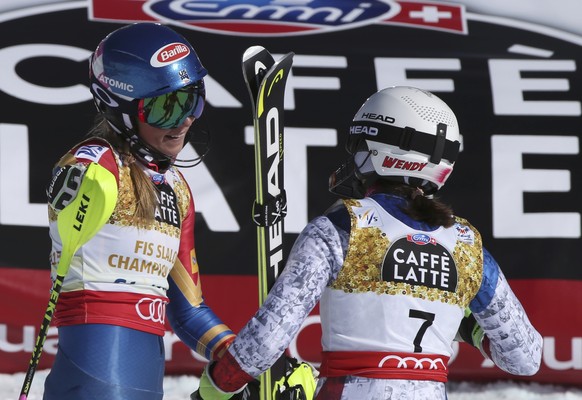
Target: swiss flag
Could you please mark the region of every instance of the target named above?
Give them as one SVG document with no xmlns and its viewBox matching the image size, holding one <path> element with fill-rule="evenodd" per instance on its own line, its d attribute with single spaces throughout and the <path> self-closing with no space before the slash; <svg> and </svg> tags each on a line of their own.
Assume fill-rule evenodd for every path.
<svg viewBox="0 0 582 400">
<path fill-rule="evenodd" d="M 418 1 L 396 1 L 400 7 L 400 11 L 394 16 L 384 20 L 384 23 L 407 25 L 440 30 L 450 31 L 465 34 L 467 34 L 467 27 L 465 15 L 465 10 L 463 5 L 445 4 L 434 2 Z"/>
</svg>

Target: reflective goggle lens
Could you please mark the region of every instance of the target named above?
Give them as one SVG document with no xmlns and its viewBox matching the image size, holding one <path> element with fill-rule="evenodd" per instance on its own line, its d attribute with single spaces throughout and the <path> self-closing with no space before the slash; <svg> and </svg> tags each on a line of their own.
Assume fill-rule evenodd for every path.
<svg viewBox="0 0 582 400">
<path fill-rule="evenodd" d="M 140 100 L 138 111 L 138 115 L 140 120 L 160 129 L 170 129 L 175 128 L 183 124 L 186 119 L 191 116 L 197 119 L 201 116 L 205 103 L 205 90 L 202 82 L 182 88 L 176 91 L 159 96 Z"/>
</svg>

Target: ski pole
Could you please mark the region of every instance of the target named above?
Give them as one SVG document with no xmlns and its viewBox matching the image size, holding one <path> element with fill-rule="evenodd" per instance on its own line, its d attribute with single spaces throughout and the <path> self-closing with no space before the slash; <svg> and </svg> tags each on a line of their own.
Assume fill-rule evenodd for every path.
<svg viewBox="0 0 582 400">
<path fill-rule="evenodd" d="M 112 173 L 97 163 L 91 163 L 87 168 L 76 196 L 57 216 L 57 226 L 62 242 L 62 250 L 48 304 L 28 367 L 20 394 L 19 400 L 26 400 L 42 353 L 43 347 L 56 306 L 64 279 L 69 269 L 72 258 L 79 248 L 93 237 L 103 226 L 111 216 L 117 201 L 117 185 L 116 180 Z"/>
</svg>

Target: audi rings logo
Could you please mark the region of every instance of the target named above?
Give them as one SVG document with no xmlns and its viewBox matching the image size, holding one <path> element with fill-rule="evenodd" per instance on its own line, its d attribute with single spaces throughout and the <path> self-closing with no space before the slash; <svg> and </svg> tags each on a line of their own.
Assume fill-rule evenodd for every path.
<svg viewBox="0 0 582 400">
<path fill-rule="evenodd" d="M 158 298 L 154 299 L 150 298 L 141 298 L 135 307 L 137 313 L 141 319 L 158 323 L 163 324 L 165 323 L 165 318 L 166 306 L 168 302 L 162 299 Z"/>
<path fill-rule="evenodd" d="M 412 367 L 412 369 L 427 369 L 431 370 L 435 369 L 447 369 L 445 362 L 440 358 L 433 359 L 424 357 L 425 358 L 407 357 L 402 357 L 395 355 L 388 355 L 382 359 L 378 365 L 379 368 L 386 367 L 403 368 L 408 369 L 406 368 Z M 395 365 L 390 365 L 384 366 L 385 363 L 393 364 Z M 427 368 L 425 368 L 425 364 Z"/>
</svg>

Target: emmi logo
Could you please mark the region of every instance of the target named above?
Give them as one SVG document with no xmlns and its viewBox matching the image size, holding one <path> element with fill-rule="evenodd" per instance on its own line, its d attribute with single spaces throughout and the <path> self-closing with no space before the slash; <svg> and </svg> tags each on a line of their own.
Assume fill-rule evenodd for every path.
<svg viewBox="0 0 582 400">
<path fill-rule="evenodd" d="M 255 36 L 292 35 L 319 33 L 332 30 L 346 29 L 369 24 L 389 18 L 398 13 L 399 7 L 390 0 L 345 1 L 331 2 L 327 0 L 259 0 L 255 1 L 227 0 L 211 0 L 207 1 L 193 0 L 164 0 L 160 1 L 148 1 L 143 7 L 144 12 L 156 19 L 172 21 L 187 28 L 228 34 L 237 33 Z"/>
</svg>

